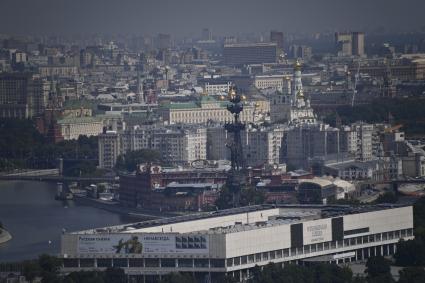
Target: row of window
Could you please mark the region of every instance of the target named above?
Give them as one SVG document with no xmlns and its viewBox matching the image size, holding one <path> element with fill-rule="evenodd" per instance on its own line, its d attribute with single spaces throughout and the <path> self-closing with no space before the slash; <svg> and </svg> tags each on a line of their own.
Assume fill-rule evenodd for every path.
<svg viewBox="0 0 425 283">
<path fill-rule="evenodd" d="M 238 257 L 231 258 L 227 259 L 227 267 L 237 266 L 240 265 L 272 260 L 276 259 L 317 252 L 333 249 L 364 244 L 373 242 L 389 240 L 413 236 L 413 230 L 412 228 L 406 229 L 363 236 L 355 237 L 339 241 L 327 242 L 302 246 L 302 247 L 283 249 L 272 251 L 259 253 Z"/>
<path fill-rule="evenodd" d="M 187 259 L 164 258 L 160 259 L 156 258 L 113 258 L 115 259 L 107 258 L 100 258 L 96 259 L 92 258 L 85 258 L 83 259 L 64 259 L 63 263 L 65 268 L 75 268 L 79 267 L 84 268 L 91 268 L 95 267 L 104 268 L 110 267 L 133 268 L 145 267 L 152 268 L 156 267 L 175 268 L 225 268 L 225 259 Z"/>
</svg>

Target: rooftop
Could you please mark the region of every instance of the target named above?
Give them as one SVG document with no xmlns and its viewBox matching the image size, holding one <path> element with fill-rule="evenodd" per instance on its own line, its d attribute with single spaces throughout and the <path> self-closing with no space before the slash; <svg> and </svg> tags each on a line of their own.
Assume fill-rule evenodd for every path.
<svg viewBox="0 0 425 283">
<path fill-rule="evenodd" d="M 238 232 L 247 230 L 258 229 L 280 225 L 286 225 L 294 223 L 304 222 L 309 220 L 329 218 L 352 214 L 364 213 L 394 208 L 404 207 L 410 205 L 388 204 L 371 205 L 363 206 L 333 205 L 268 205 L 264 204 L 210 212 L 206 212 L 168 218 L 152 220 L 116 226 L 107 227 L 77 232 L 73 232 L 73 234 L 97 234 L 120 233 L 157 233 L 161 232 L 184 233 L 223 234 Z M 248 217 L 251 221 L 247 221 Z"/>
</svg>

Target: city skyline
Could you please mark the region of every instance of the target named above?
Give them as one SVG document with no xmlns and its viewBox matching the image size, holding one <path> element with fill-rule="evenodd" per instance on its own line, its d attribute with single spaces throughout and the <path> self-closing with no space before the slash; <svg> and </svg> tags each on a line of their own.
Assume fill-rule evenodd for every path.
<svg viewBox="0 0 425 283">
<path fill-rule="evenodd" d="M 95 0 L 87 1 L 43 0 L 39 1 L 17 0 L 4 0 L 0 13 L 0 33 L 31 34 L 83 34 L 98 33 L 144 34 L 169 33 L 179 36 L 197 36 L 202 28 L 208 27 L 216 34 L 228 35 L 236 33 L 263 32 L 273 29 L 296 33 L 325 31 L 362 30 L 369 32 L 376 30 L 399 31 L 424 31 L 425 22 L 420 12 L 425 9 L 425 2 L 417 0 L 410 0 L 407 6 L 405 2 L 380 0 L 370 1 L 329 0 L 319 1 L 307 0 L 303 1 L 271 0 L 259 2 L 251 0 L 215 1 L 196 1 L 192 0 L 176 1 L 165 0 L 157 1 L 131 1 Z"/>
</svg>

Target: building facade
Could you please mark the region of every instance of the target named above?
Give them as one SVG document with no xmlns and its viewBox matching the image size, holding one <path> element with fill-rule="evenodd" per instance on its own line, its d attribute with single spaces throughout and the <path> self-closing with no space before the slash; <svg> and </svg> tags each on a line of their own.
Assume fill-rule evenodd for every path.
<svg viewBox="0 0 425 283">
<path fill-rule="evenodd" d="M 335 33 L 335 40 L 337 51 L 338 56 L 364 56 L 365 54 L 364 47 L 365 49 L 365 37 L 364 33 L 360 32 L 350 32 L 346 33 Z"/>
<path fill-rule="evenodd" d="M 274 63 L 277 61 L 277 43 L 247 43 L 245 44 L 225 44 L 223 50 L 224 60 L 225 64 L 233 66 L 239 66 L 251 64 Z"/>
<path fill-rule="evenodd" d="M 0 117 L 7 118 L 16 118 L 23 119 L 32 118 L 38 115 L 42 114 L 48 103 L 50 88 L 50 84 L 46 81 L 35 75 L 29 74 L 6 73 L 0 75 Z"/>
<path fill-rule="evenodd" d="M 61 130 L 61 134 L 64 140 L 70 140 L 77 139 L 81 136 L 86 136 L 88 137 L 93 136 L 97 136 L 102 133 L 104 127 L 104 123 L 102 119 L 98 117 L 78 117 L 76 118 L 65 118 L 57 121 L 58 124 Z"/>
<path fill-rule="evenodd" d="M 220 211 L 213 213 L 201 213 L 173 218 L 163 219 L 62 234 L 61 247 L 61 256 L 63 260 L 63 272 L 70 272 L 80 270 L 103 270 L 109 267 L 121 267 L 132 279 L 144 282 L 152 282 L 171 272 L 189 272 L 195 275 L 197 281 L 220 282 L 220 276 L 227 274 L 242 282 L 250 277 L 254 267 L 274 263 L 282 266 L 291 263 L 323 262 L 340 264 L 365 260 L 370 257 L 378 255 L 387 256 L 395 253 L 397 242 L 401 239 L 408 240 L 413 238 L 413 206 L 374 206 L 353 209 L 348 207 L 330 206 L 263 205 Z"/>
<path fill-rule="evenodd" d="M 211 97 L 206 96 L 202 96 L 198 101 L 185 103 L 172 103 L 163 105 L 159 111 L 164 121 L 166 121 L 170 124 L 176 124 L 180 123 L 185 124 L 205 124 L 208 122 L 223 122 L 230 121 L 232 117 L 231 113 L 227 109 L 227 102 L 223 101 L 218 101 Z M 246 103 L 240 117 L 242 122 L 253 122 L 254 116 L 254 106 L 247 104 Z"/>
<path fill-rule="evenodd" d="M 120 138 L 116 131 L 106 131 L 99 135 L 98 138 L 99 163 L 99 168 L 107 168 L 111 169 L 114 168 L 118 157 L 121 153 Z"/>
</svg>

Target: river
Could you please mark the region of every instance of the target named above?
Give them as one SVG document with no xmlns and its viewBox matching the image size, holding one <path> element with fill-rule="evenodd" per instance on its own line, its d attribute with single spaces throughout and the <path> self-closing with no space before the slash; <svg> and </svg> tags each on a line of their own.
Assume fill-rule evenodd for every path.
<svg viewBox="0 0 425 283">
<path fill-rule="evenodd" d="M 56 201 L 54 198 L 56 191 L 56 184 L 50 183 L 27 181 L 0 181 L 0 221 L 13 237 L 10 241 L 0 245 L 0 262 L 7 262 L 35 258 L 42 253 L 57 254 L 60 252 L 60 238 L 63 228 L 67 231 L 74 231 L 98 227 L 121 224 L 140 221 L 140 219 L 118 214 L 92 207 L 78 204 L 73 201 Z"/>
</svg>

